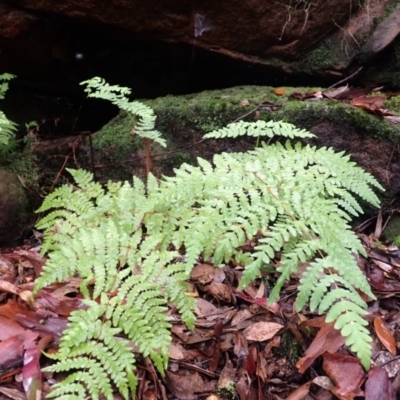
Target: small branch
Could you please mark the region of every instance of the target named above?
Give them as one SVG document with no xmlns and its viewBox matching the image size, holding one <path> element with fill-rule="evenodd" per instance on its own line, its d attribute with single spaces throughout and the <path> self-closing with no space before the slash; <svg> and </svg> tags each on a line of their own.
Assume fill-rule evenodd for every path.
<svg viewBox="0 0 400 400">
<path fill-rule="evenodd" d="M 359 73 L 363 68 L 363 66 L 361 66 L 361 67 L 354 72 L 354 73 L 347 77 L 343 79 L 338 82 L 337 82 L 329 87 L 323 92 L 325 92 L 330 89 L 335 87 L 349 80 Z"/>
</svg>

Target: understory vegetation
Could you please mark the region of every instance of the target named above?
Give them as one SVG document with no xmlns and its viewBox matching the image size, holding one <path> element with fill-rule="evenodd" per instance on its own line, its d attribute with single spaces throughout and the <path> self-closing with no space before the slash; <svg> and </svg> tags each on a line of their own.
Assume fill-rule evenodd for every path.
<svg viewBox="0 0 400 400">
<path fill-rule="evenodd" d="M 16 124 L 8 119 L 4 113 L 4 112 L 0 110 L 0 151 L 8 144 L 10 140 L 13 136 L 16 130 Z M 6 73 L 0 75 L 0 99 L 3 99 L 5 94 L 8 89 L 8 82 L 16 76 Z"/>
<path fill-rule="evenodd" d="M 368 282 L 356 263 L 356 253 L 364 254 L 364 250 L 349 224 L 351 218 L 361 213 L 359 199 L 378 207 L 378 199 L 371 188 L 383 189 L 374 178 L 350 161 L 348 156 L 326 148 L 317 149 L 291 140 L 312 137 L 311 133 L 284 122 L 260 121 L 252 123 L 240 121 L 206 135 L 205 139 L 235 138 L 246 135 L 258 140 L 263 137 L 274 140 L 273 144 L 263 143 L 252 151 L 244 153 L 226 153 L 215 155 L 212 163 L 199 158 L 197 167 L 185 164 L 175 170 L 175 175 L 158 180 L 150 172 L 145 183 L 135 176 L 132 182 L 109 182 L 105 187 L 95 182 L 91 173 L 81 170 L 69 170 L 75 181 L 75 185 L 64 185 L 48 195 L 38 211 L 48 213 L 36 226 L 45 231 L 42 253 L 48 255 L 48 260 L 35 286 L 36 291 L 54 282 L 60 282 L 77 275 L 81 280 L 80 288 L 86 308 L 72 312 L 57 353 L 50 356 L 56 361 L 46 371 L 70 373 L 65 380 L 54 385 L 50 397 L 61 399 L 112 398 L 115 388 L 127 399 L 137 388 L 133 344 L 142 356 L 151 358 L 162 375 L 168 363 L 168 347 L 171 342 L 170 323 L 166 312 L 169 304 L 175 306 L 186 325 L 193 329 L 195 300 L 187 294 L 186 282 L 194 266 L 200 261 L 220 266 L 232 263 L 243 269 L 239 290 L 263 275 L 264 271 L 274 269 L 279 276 L 269 299 L 270 304 L 278 299 L 280 290 L 288 279 L 307 263 L 298 288 L 296 307 L 298 311 L 306 307 L 326 315 L 326 322 L 335 321 L 335 328 L 341 331 L 347 345 L 357 354 L 365 368 L 369 370 L 371 355 L 370 337 L 365 319 L 367 305 L 360 292 L 374 299 Z M 85 82 L 89 96 L 109 99 L 131 115 L 135 133 L 144 138 L 163 142 L 159 132 L 154 130 L 155 117 L 151 109 L 138 102 L 128 101 L 129 89 L 109 85 L 99 78 Z M 245 244 L 249 241 L 256 243 L 251 250 Z M 283 144 L 276 139 L 286 138 Z"/>
</svg>

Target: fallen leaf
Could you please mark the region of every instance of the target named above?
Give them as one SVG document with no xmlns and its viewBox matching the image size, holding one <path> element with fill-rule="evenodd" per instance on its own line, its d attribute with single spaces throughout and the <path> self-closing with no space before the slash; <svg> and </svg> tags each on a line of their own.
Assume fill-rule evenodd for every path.
<svg viewBox="0 0 400 400">
<path fill-rule="evenodd" d="M 252 396 L 251 395 L 250 388 L 246 378 L 243 375 L 236 384 L 235 387 L 238 394 L 240 398 L 240 400 L 253 400 Z"/>
<path fill-rule="evenodd" d="M 243 333 L 247 340 L 258 341 L 264 341 L 270 339 L 275 336 L 275 334 L 280 330 L 285 327 L 280 324 L 272 322 L 265 322 L 261 321 L 253 324 L 244 330 Z"/>
<path fill-rule="evenodd" d="M 386 279 L 383 272 L 379 267 L 373 266 L 368 275 L 368 280 L 372 287 L 379 290 L 383 292 L 400 293 L 400 282 L 393 280 Z"/>
<path fill-rule="evenodd" d="M 380 108 L 382 107 L 386 100 L 386 97 L 380 96 L 376 96 L 368 97 L 364 96 L 360 96 L 352 99 L 350 103 L 351 104 L 356 107 L 367 109 L 374 111 L 375 109 Z"/>
<path fill-rule="evenodd" d="M 331 392 L 341 400 L 350 400 L 357 396 L 364 396 L 364 392 L 360 389 L 365 378 L 365 373 L 358 359 L 352 356 L 347 356 L 337 353 L 333 354 L 325 353 L 323 356 L 323 368 L 333 382 L 336 386 L 331 389 Z"/>
<path fill-rule="evenodd" d="M 181 360 L 185 359 L 185 353 L 184 355 L 185 350 L 184 349 L 181 345 L 177 344 L 170 344 L 169 347 L 169 357 L 172 359 L 177 360 Z"/>
<path fill-rule="evenodd" d="M 213 281 L 207 286 L 203 288 L 204 291 L 216 297 L 218 300 L 223 301 L 229 303 L 231 300 L 231 291 L 229 286 L 225 284 Z"/>
<path fill-rule="evenodd" d="M 390 352 L 386 351 L 378 351 L 374 356 L 374 362 L 376 366 L 379 366 L 383 368 L 387 373 L 389 378 L 392 378 L 397 376 L 400 370 L 400 359 L 397 359 L 399 358 L 393 356 Z"/>
<path fill-rule="evenodd" d="M 242 332 L 238 331 L 234 335 L 232 339 L 234 343 L 234 347 L 233 350 L 234 354 L 238 357 L 239 360 L 242 360 L 247 356 L 248 352 L 248 346 L 247 341 Z"/>
<path fill-rule="evenodd" d="M 368 379 L 365 385 L 365 400 L 392 400 L 396 398 L 392 385 L 390 381 L 387 372 L 383 368 L 377 367 L 373 367 L 368 374 Z"/>
<path fill-rule="evenodd" d="M 197 307 L 196 312 L 199 317 L 206 316 L 214 314 L 218 314 L 218 308 L 216 307 L 211 303 L 204 299 L 200 298 L 198 298 L 196 304 Z"/>
<path fill-rule="evenodd" d="M 324 323 L 323 327 L 321 328 L 302 358 L 297 362 L 296 366 L 300 373 L 304 373 L 312 364 L 316 358 L 327 352 L 336 352 L 344 344 L 344 340 L 339 331 L 334 328 L 334 322 L 328 324 Z"/>
<path fill-rule="evenodd" d="M 332 98 L 336 98 L 348 91 L 348 85 L 340 87 L 329 91 L 328 92 L 324 92 L 324 96 L 325 96 L 332 99 Z"/>
<path fill-rule="evenodd" d="M 394 355 L 396 355 L 397 350 L 396 345 L 396 343 L 392 333 L 381 317 L 377 316 L 374 320 L 374 327 L 377 335 L 379 339 L 383 345 L 388 351 Z"/>
<path fill-rule="evenodd" d="M 225 388 L 233 382 L 235 381 L 235 378 L 236 372 L 231 361 L 232 360 L 228 360 L 225 365 L 222 371 L 221 372 L 217 387 L 221 389 Z"/>
<path fill-rule="evenodd" d="M 247 308 L 242 308 L 244 309 L 239 310 L 236 314 L 232 319 L 231 324 L 232 327 L 235 326 L 242 321 L 246 320 L 254 316 L 252 312 Z"/>
<path fill-rule="evenodd" d="M 38 345 L 34 345 L 25 351 L 23 359 L 22 380 L 23 386 L 28 400 L 35 400 L 41 398 L 42 384 L 42 377 L 39 359 L 41 352 L 38 351 Z"/>
<path fill-rule="evenodd" d="M 192 270 L 190 277 L 193 280 L 201 284 L 205 284 L 211 282 L 214 278 L 216 271 L 220 269 L 213 266 L 209 264 L 197 264 Z"/>
<path fill-rule="evenodd" d="M 253 378 L 257 368 L 257 362 L 256 364 L 257 356 L 258 356 L 256 348 L 253 345 L 249 350 L 245 364 L 246 370 L 250 378 Z"/>
<path fill-rule="evenodd" d="M 274 93 L 277 95 L 285 95 L 286 93 L 285 89 L 283 88 L 276 88 L 275 90 L 274 88 Z"/>
<path fill-rule="evenodd" d="M 0 387 L 0 393 L 1 393 L 14 400 L 26 400 L 26 397 L 24 393 L 16 389 L 5 387 Z"/>
<path fill-rule="evenodd" d="M 330 390 L 334 387 L 334 385 L 330 378 L 326 376 L 316 376 L 318 377 L 314 378 L 312 382 L 317 385 L 323 388 L 323 389 Z"/>
<path fill-rule="evenodd" d="M 245 99 L 243 100 L 239 103 L 243 106 L 249 106 L 250 104 L 249 100 Z"/>
<path fill-rule="evenodd" d="M 179 371 L 175 373 L 166 370 L 166 380 L 168 388 L 173 394 L 173 395 L 182 400 L 193 400 L 197 398 L 194 392 L 200 392 L 203 390 L 204 384 L 203 380 L 197 372 L 191 373 L 187 373 L 187 371 Z"/>
<path fill-rule="evenodd" d="M 286 399 L 287 400 L 302 400 L 308 395 L 310 386 L 311 386 L 312 381 L 310 381 L 302 385 L 289 395 Z"/>
</svg>

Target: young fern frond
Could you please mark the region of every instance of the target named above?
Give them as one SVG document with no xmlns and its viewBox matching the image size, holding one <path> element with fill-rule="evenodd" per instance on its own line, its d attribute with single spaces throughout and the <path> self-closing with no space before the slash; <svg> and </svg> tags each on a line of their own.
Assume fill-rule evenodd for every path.
<svg viewBox="0 0 400 400">
<path fill-rule="evenodd" d="M 137 117 L 134 121 L 136 122 L 133 127 L 136 134 L 141 137 L 153 140 L 165 148 L 166 142 L 159 131 L 154 129 L 156 117 L 152 109 L 139 101 L 129 101 L 128 97 L 131 93 L 131 89 L 114 85 L 109 85 L 103 78 L 95 77 L 91 79 L 80 83 L 86 86 L 85 92 L 87 92 L 89 97 L 99 98 L 101 99 L 108 100 L 133 117 Z"/>
<path fill-rule="evenodd" d="M 169 303 L 175 305 L 188 327 L 194 327 L 194 301 L 185 294 L 185 281 L 199 259 L 212 259 L 216 266 L 233 260 L 245 267 L 239 290 L 261 275 L 261 270 L 280 254 L 278 272 L 282 273 L 268 301 L 275 301 L 285 281 L 298 272 L 299 263 L 311 261 L 300 282 L 296 306 L 299 311 L 309 302 L 311 309 L 327 314 L 327 321 L 335 321 L 352 350 L 356 352 L 365 367 L 369 369 L 371 353 L 370 340 L 364 318 L 366 304 L 359 295 L 358 290 L 374 298 L 367 281 L 357 265 L 354 254 L 364 250 L 347 223 L 351 217 L 360 213 L 359 198 L 377 206 L 379 202 L 371 187 L 382 188 L 374 178 L 349 161 L 348 157 L 333 150 L 289 143 L 266 145 L 249 152 L 216 155 L 211 163 L 199 158 L 197 167 L 185 164 L 175 171 L 175 176 L 157 181 L 150 173 L 146 185 L 135 177 L 132 183 L 110 183 L 104 188 L 93 181 L 91 173 L 70 170 L 77 187 L 63 186 L 47 197 L 39 211 L 52 211 L 36 225 L 45 232 L 43 251 L 50 255 L 34 290 L 76 275 L 82 279 L 81 290 L 88 308 L 72 313 L 58 353 L 53 358 L 58 362 L 48 370 L 73 372 L 65 381 L 57 384 L 52 396 L 60 398 L 110 398 L 114 386 L 127 399 L 135 389 L 138 380 L 133 373 L 135 361 L 126 341 L 115 337 L 123 334 L 136 345 L 144 356 L 149 356 L 162 374 L 168 362 L 168 346 L 171 341 L 170 325 L 165 312 Z M 246 134 L 272 137 L 276 132 L 286 137 L 311 137 L 310 133 L 299 130 L 289 124 L 259 121 L 255 123 L 240 122 L 212 133 L 206 137 L 235 137 Z M 119 105 L 125 102 L 128 89 L 110 86 L 96 78 L 86 82 L 90 95 L 109 99 Z M 150 133 L 154 125 L 146 107 L 131 103 L 122 107 L 140 116 L 143 129 Z M 246 242 L 256 238 L 258 244 L 251 253 L 242 249 Z"/>
</svg>

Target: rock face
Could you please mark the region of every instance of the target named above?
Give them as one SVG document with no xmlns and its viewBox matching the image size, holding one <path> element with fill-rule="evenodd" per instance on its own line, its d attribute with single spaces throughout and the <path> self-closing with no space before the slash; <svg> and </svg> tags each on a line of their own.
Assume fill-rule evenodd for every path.
<svg viewBox="0 0 400 400">
<path fill-rule="evenodd" d="M 282 0 L 278 1 L 234 0 L 227 2 L 180 0 L 127 0 L 100 2 L 89 0 L 0 0 L 0 43 L 2 68 L 29 80 L 40 78 L 42 86 L 56 79 L 65 81 L 65 87 L 98 74 L 105 77 L 113 70 L 118 77 L 112 80 L 130 87 L 144 85 L 146 79 L 151 81 L 148 86 L 165 85 L 160 79 L 172 79 L 173 83 L 162 92 L 161 88 L 156 94 L 185 92 L 182 84 L 188 76 L 195 58 L 195 48 L 242 62 L 249 68 L 259 67 L 264 76 L 278 73 L 316 75 L 336 81 L 350 74 L 361 67 L 376 84 L 387 79 L 371 72 L 370 63 L 378 53 L 387 51 L 385 68 L 395 68 L 395 53 L 390 44 L 395 42 L 399 32 L 400 8 L 395 1 L 370 0 L 366 2 L 350 0 Z M 215 70 L 222 59 L 209 58 L 205 63 L 212 63 Z M 150 70 L 150 77 L 145 75 Z"/>
<path fill-rule="evenodd" d="M 182 0 L 178 2 L 174 0 L 149 0 L 145 2 L 141 0 L 113 0 L 101 3 L 91 0 L 78 1 L 74 0 L 59 1 L 55 0 L 7 0 L 6 3 L 27 11 L 69 16 L 86 24 L 95 21 L 110 26 L 116 26 L 142 38 L 181 42 L 192 44 L 195 37 L 198 45 L 217 51 L 230 53 L 239 57 L 273 57 L 292 58 L 320 39 L 321 33 L 327 33 L 337 29 L 337 25 L 343 26 L 349 18 L 349 13 L 356 11 L 359 2 L 353 2 L 351 11 L 349 0 L 295 1 L 260 2 L 253 0 L 234 0 L 227 2 L 217 2 L 209 0 L 196 1 Z"/>
<path fill-rule="evenodd" d="M 28 201 L 25 193 L 16 175 L 0 169 L 0 244 L 10 244 L 21 235 L 27 216 L 27 209 Z"/>
</svg>

